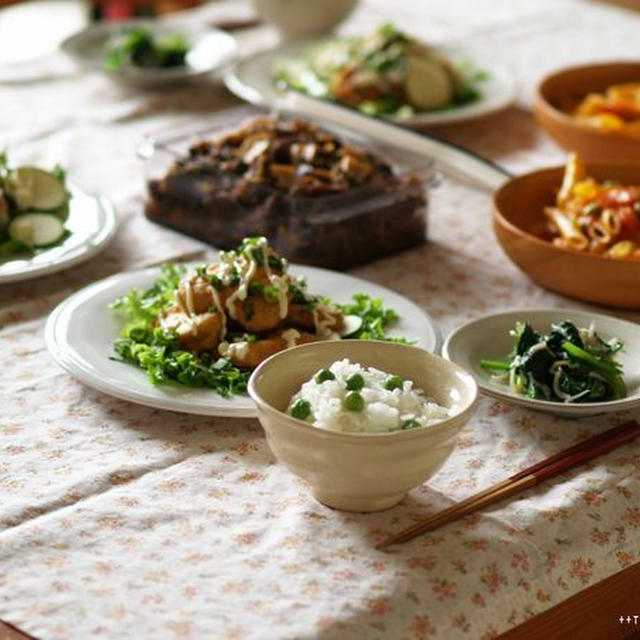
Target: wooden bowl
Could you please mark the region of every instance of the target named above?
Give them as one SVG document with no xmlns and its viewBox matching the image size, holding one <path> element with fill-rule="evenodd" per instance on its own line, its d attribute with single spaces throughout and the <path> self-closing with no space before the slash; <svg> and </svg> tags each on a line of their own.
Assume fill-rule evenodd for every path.
<svg viewBox="0 0 640 640">
<path fill-rule="evenodd" d="M 628 308 L 640 308 L 640 261 L 620 260 L 558 247 L 534 235 L 533 230 L 541 224 L 544 207 L 554 204 L 555 194 L 561 183 L 565 167 L 557 167 L 534 171 L 508 181 L 495 193 L 493 219 L 494 229 L 500 244 L 512 261 L 538 283 L 547 288 L 570 297 L 605 305 Z M 640 161 L 634 164 L 604 163 L 588 163 L 587 173 L 599 181 L 610 179 L 619 181 L 624 184 L 640 184 Z"/>
<path fill-rule="evenodd" d="M 612 85 L 627 82 L 640 82 L 640 63 L 630 62 L 613 62 L 604 64 L 596 64 L 565 69 L 552 74 L 544 78 L 538 87 L 535 102 L 535 114 L 540 124 L 560 146 L 567 150 L 576 151 L 585 161 L 608 162 L 640 161 L 640 138 L 616 131 L 603 131 L 591 126 L 577 122 L 570 113 L 587 94 L 593 92 L 602 92 Z"/>
</svg>

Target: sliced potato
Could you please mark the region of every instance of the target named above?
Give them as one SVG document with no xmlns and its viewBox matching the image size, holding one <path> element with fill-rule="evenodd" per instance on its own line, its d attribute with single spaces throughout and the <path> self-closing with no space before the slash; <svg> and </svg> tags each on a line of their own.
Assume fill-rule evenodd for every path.
<svg viewBox="0 0 640 640">
<path fill-rule="evenodd" d="M 412 105 L 422 110 L 434 110 L 445 106 L 452 100 L 454 86 L 450 75 L 438 59 L 434 57 L 410 56 L 408 60 L 407 74 L 405 82 L 405 87 L 409 101 Z"/>
</svg>

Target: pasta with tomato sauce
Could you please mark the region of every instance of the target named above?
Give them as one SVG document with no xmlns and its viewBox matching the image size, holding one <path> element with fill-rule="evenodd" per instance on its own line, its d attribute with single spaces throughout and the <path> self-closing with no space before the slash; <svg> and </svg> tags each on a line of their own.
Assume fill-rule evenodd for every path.
<svg viewBox="0 0 640 640">
<path fill-rule="evenodd" d="M 572 154 L 567 163 L 562 184 L 556 196 L 555 206 L 546 207 L 544 211 L 546 217 L 542 236 L 557 246 L 605 256 L 616 259 L 640 260 L 640 185 L 623 185 L 608 181 L 600 183 L 593 178 L 587 176 L 585 166 L 576 154 Z"/>
</svg>

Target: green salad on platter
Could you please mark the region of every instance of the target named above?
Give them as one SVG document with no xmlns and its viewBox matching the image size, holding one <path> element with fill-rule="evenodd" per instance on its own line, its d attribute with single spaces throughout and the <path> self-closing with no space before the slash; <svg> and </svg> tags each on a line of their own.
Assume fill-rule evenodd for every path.
<svg viewBox="0 0 640 640">
<path fill-rule="evenodd" d="M 278 86 L 292 88 L 315 97 L 333 100 L 358 109 L 370 115 L 408 118 L 418 113 L 450 109 L 477 101 L 481 95 L 480 85 L 487 77 L 487 73 L 477 69 L 469 62 L 454 62 L 444 53 L 402 32 L 391 24 L 384 24 L 365 38 L 333 38 L 309 46 L 298 56 L 279 60 L 274 71 Z"/>
<path fill-rule="evenodd" d="M 250 372 L 273 353 L 298 345 L 319 340 L 356 339 L 407 340 L 389 337 L 387 331 L 399 317 L 394 311 L 384 307 L 383 302 L 363 293 L 357 294 L 347 304 L 336 304 L 326 298 L 308 293 L 306 280 L 289 273 L 287 261 L 275 252 L 264 238 L 246 238 L 236 250 L 222 252 L 216 262 L 193 268 L 171 264 L 164 265 L 151 286 L 143 290 L 133 289 L 112 303 L 112 309 L 122 323 L 120 334 L 114 343 L 115 359 L 143 368 L 153 384 L 177 383 L 189 387 L 210 388 L 224 397 L 245 393 Z"/>
</svg>

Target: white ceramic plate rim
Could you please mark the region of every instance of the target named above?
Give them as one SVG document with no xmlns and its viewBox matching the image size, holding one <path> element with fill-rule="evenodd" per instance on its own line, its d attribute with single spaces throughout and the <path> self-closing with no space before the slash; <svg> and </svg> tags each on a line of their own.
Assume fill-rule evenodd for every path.
<svg viewBox="0 0 640 640">
<path fill-rule="evenodd" d="M 136 370 L 140 383 L 138 388 L 132 388 L 122 383 L 113 383 L 100 374 L 100 362 L 95 366 L 91 359 L 74 347 L 67 334 L 67 329 L 74 313 L 97 298 L 103 296 L 113 300 L 134 286 L 143 287 L 148 285 L 159 272 L 157 266 L 147 269 L 117 274 L 80 290 L 61 303 L 49 316 L 45 330 L 45 341 L 48 349 L 60 366 L 82 382 L 100 391 L 124 400 L 155 408 L 195 414 L 228 417 L 253 417 L 257 415 L 254 405 L 248 395 L 224 399 L 211 390 L 184 390 L 184 397 L 180 398 L 181 389 L 178 385 L 165 388 L 153 387 L 143 370 Z M 337 290 L 344 290 L 345 281 L 350 284 L 346 297 L 356 292 L 369 292 L 376 297 L 382 297 L 391 308 L 400 303 L 410 311 L 411 319 L 402 314 L 401 321 L 409 320 L 415 335 L 405 336 L 418 339 L 420 347 L 437 354 L 441 342 L 438 327 L 430 316 L 409 299 L 384 287 L 353 276 L 307 266 L 291 265 L 291 272 L 308 277 L 309 291 L 313 291 L 314 273 L 333 278 Z M 206 401 L 195 404 L 185 398 L 188 393 L 201 394 Z M 114 354 L 110 351 L 105 353 L 103 362 Z M 109 346 L 117 335 L 109 336 Z M 340 279 L 344 282 L 342 287 L 335 281 Z M 324 295 L 329 292 L 315 290 Z M 396 336 L 401 331 L 407 330 L 397 329 Z M 338 301 L 344 300 L 344 297 L 338 297 Z"/>
<path fill-rule="evenodd" d="M 224 77 L 225 84 L 230 91 L 247 102 L 261 106 L 276 107 L 284 94 L 274 86 L 271 70 L 277 59 L 294 55 L 317 40 L 308 40 L 281 45 L 277 47 L 260 51 L 237 61 Z M 503 109 L 513 103 L 516 95 L 514 77 L 503 68 L 492 64 L 488 70 L 489 78 L 480 85 L 488 91 L 479 100 L 470 104 L 441 111 L 419 113 L 409 118 L 389 118 L 400 124 L 411 126 L 445 125 L 481 117 Z M 455 59 L 470 59 L 472 55 L 461 49 L 448 49 L 445 51 Z M 260 84 L 251 82 L 246 76 L 253 66 L 264 71 L 258 75 L 263 79 Z M 482 68 L 482 64 L 476 64 Z"/>
<path fill-rule="evenodd" d="M 640 406 L 640 391 L 619 400 L 582 404 L 576 404 L 530 399 L 515 393 L 505 386 L 503 392 L 496 386 L 490 386 L 477 368 L 468 369 L 475 379 L 482 394 L 511 403 L 537 410 L 568 416 L 586 416 L 602 413 L 626 410 Z M 561 309 L 514 309 L 486 315 L 463 324 L 448 335 L 442 347 L 442 356 L 464 368 L 464 364 L 455 359 L 452 353 L 452 343 L 460 339 L 475 325 L 493 320 L 500 320 L 504 318 L 518 316 L 518 319 L 536 322 L 536 316 L 544 317 L 554 316 L 560 319 L 579 320 L 585 327 L 594 321 L 597 331 L 603 323 L 619 323 L 626 326 L 630 330 L 640 331 L 640 325 L 617 317 L 583 310 Z"/>
<path fill-rule="evenodd" d="M 2 263 L 0 263 L 0 284 L 16 282 L 51 274 L 71 267 L 92 258 L 107 246 L 117 231 L 117 215 L 109 199 L 102 194 L 91 194 L 80 186 L 73 178 L 69 178 L 67 182 L 69 186 L 95 201 L 99 218 L 99 225 L 96 231 L 91 235 L 80 245 L 73 247 L 49 261 L 41 259 L 47 255 L 46 250 L 38 254 L 39 262 L 27 260 L 23 266 L 18 270 L 2 273 Z"/>
<path fill-rule="evenodd" d="M 196 77 L 222 69 L 236 57 L 238 48 L 237 41 L 227 32 L 211 27 L 206 28 L 190 23 L 170 22 L 164 21 L 158 25 L 149 20 L 141 19 L 114 23 L 95 24 L 69 36 L 60 45 L 61 50 L 85 67 L 101 71 L 110 77 L 127 82 L 152 83 L 169 82 Z M 195 44 L 209 37 L 213 36 L 225 41 L 228 49 L 223 56 L 206 66 L 200 67 L 187 66 L 178 68 L 158 69 L 141 69 L 134 67 L 128 67 L 115 71 L 105 70 L 100 62 L 82 53 L 85 41 L 91 37 L 110 36 L 125 28 L 138 25 L 161 31 L 180 31 L 191 37 Z"/>
</svg>

